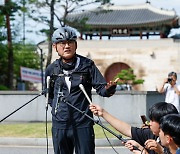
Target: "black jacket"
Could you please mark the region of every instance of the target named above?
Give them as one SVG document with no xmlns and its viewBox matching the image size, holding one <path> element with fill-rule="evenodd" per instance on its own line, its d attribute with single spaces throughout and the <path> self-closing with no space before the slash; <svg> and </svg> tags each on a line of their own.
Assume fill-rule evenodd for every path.
<svg viewBox="0 0 180 154">
<path fill-rule="evenodd" d="M 91 125 L 93 125 L 93 121 L 88 118 L 83 114 L 66 104 L 66 100 L 67 101 L 71 104 L 76 107 L 80 110 L 83 111 L 92 117 L 94 117 L 89 109 L 89 103 L 84 94 L 79 88 L 79 84 L 83 84 L 87 93 L 91 100 L 91 93 L 92 87 L 95 89 L 98 94 L 105 97 L 109 97 L 110 95 L 105 88 L 106 84 L 107 84 L 104 78 L 98 69 L 95 65 L 93 61 L 89 59 L 79 55 L 76 56 L 80 58 L 80 61 L 79 66 L 70 74 L 71 88 L 69 93 L 69 91 L 65 81 L 65 76 L 62 72 L 62 65 L 61 67 L 60 62 L 61 58 L 55 61 L 47 67 L 46 71 L 45 76 L 53 76 L 53 74 L 60 74 L 56 79 L 53 88 L 50 92 L 52 96 L 53 94 L 52 100 L 48 101 L 52 107 L 52 115 L 53 127 L 64 129 L 74 127 L 87 127 Z M 63 99 L 58 99 L 58 92 L 59 90 L 63 93 L 64 97 L 60 97 Z M 57 112 L 55 112 L 55 111 L 57 107 Z"/>
</svg>

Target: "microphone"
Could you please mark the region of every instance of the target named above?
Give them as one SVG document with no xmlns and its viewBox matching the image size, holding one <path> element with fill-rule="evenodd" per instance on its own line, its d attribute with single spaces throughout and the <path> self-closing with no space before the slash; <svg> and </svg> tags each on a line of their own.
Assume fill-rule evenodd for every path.
<svg viewBox="0 0 180 154">
<path fill-rule="evenodd" d="M 50 76 L 47 76 L 46 81 L 46 86 L 47 90 L 46 97 L 46 109 L 48 109 L 48 104 L 49 96 L 49 92 L 50 80 Z"/>
<path fill-rule="evenodd" d="M 81 84 L 79 84 L 79 87 L 82 91 L 89 102 L 91 105 L 92 103 L 90 99 L 85 90 L 84 86 Z"/>
</svg>

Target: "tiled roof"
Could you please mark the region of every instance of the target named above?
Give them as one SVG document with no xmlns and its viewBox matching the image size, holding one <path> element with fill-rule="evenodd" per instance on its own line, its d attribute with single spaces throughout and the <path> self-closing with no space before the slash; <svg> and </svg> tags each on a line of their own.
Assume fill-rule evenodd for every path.
<svg viewBox="0 0 180 154">
<path fill-rule="evenodd" d="M 149 24 L 153 23 L 153 24 L 172 23 L 173 20 L 177 20 L 178 16 L 176 15 L 175 11 L 171 11 L 159 9 L 153 7 L 149 4 L 143 4 L 145 5 L 131 6 L 113 6 L 100 8 L 93 10 L 89 11 L 85 11 L 81 13 L 68 15 L 68 20 L 73 21 L 74 19 L 78 19 L 79 20 L 84 18 L 88 18 L 87 22 L 86 23 L 91 25 L 94 26 L 117 26 L 140 25 Z"/>
</svg>

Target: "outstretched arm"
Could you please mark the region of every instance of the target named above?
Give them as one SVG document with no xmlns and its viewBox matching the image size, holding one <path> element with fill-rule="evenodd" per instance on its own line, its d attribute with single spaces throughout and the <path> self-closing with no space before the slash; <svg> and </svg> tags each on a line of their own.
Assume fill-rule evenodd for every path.
<svg viewBox="0 0 180 154">
<path fill-rule="evenodd" d="M 112 126 L 121 133 L 126 136 L 131 137 L 132 137 L 131 134 L 131 126 L 127 123 L 116 118 L 112 115 L 108 113 L 105 109 L 101 108 L 99 105 L 91 104 L 90 107 L 90 109 L 93 113 L 94 114 L 97 116 L 101 116 L 102 117 Z"/>
</svg>

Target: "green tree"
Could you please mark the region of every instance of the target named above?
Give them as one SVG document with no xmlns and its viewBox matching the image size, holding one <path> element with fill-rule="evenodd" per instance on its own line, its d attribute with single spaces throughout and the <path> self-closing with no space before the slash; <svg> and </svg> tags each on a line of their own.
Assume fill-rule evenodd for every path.
<svg viewBox="0 0 180 154">
<path fill-rule="evenodd" d="M 36 46 L 32 44 L 25 44 L 27 45 L 19 44 L 14 44 L 14 72 L 17 78 L 20 78 L 20 66 L 36 69 L 40 69 L 40 56 L 38 52 L 36 50 Z"/>
<path fill-rule="evenodd" d="M 15 44 L 13 45 L 14 53 L 14 75 L 16 78 L 16 80 L 20 79 L 20 68 L 21 66 L 36 69 L 40 69 L 40 57 L 39 53 L 36 52 L 36 46 L 35 46 L 31 44 L 25 44 L 27 45 L 19 44 Z M 8 61 L 7 57 L 8 57 L 7 51 L 7 47 L 5 46 L 1 46 L 0 44 L 0 73 L 1 71 L 0 80 L 0 87 L 1 91 L 3 89 L 5 90 L 7 86 L 4 84 L 7 79 L 7 65 Z M 30 84 L 28 81 L 27 84 Z"/>
<path fill-rule="evenodd" d="M 16 81 L 21 81 L 20 78 L 21 80 L 20 73 L 20 68 L 21 66 L 30 68 L 39 70 L 40 68 L 40 56 L 38 52 L 36 52 L 36 46 L 35 46 L 31 44 L 22 45 L 24 44 L 15 44 L 14 47 L 14 73 L 16 77 Z M 27 89 L 30 89 L 27 87 L 30 87 L 32 83 L 25 81 Z"/>
<path fill-rule="evenodd" d="M 7 75 L 8 69 L 7 70 L 8 60 L 8 53 L 7 46 L 1 43 L 0 44 L 0 86 L 3 87 L 7 87 L 6 83 L 7 79 Z M 3 89 L 8 89 L 6 88 L 0 88 Z"/>
<path fill-rule="evenodd" d="M 13 85 L 14 69 L 14 55 L 13 44 L 13 40 L 15 40 L 16 30 L 14 29 L 15 25 L 15 24 L 13 21 L 15 21 L 15 14 L 18 14 L 21 9 L 22 8 L 18 5 L 22 2 L 20 1 L 15 1 L 15 2 L 12 0 L 3 0 L 5 1 L 5 5 L 1 6 L 1 9 L 0 14 L 1 12 L 0 19 L 0 26 L 2 29 L 1 34 L 2 34 L 0 38 L 1 42 L 1 46 L 3 50 L 2 52 L 7 52 L 7 64 L 6 62 L 7 67 L 4 67 L 8 70 L 7 71 L 5 75 L 3 73 L 3 77 L 4 75 L 6 79 L 6 86 L 10 88 L 11 89 L 13 89 Z M 20 30 L 20 27 L 19 28 Z"/>
<path fill-rule="evenodd" d="M 118 80 L 117 84 L 120 85 L 124 84 L 133 86 L 139 84 L 143 84 L 144 82 L 144 80 L 142 79 L 136 79 L 136 75 L 134 74 L 133 69 L 129 68 L 130 69 L 124 69 L 122 70 L 118 73 L 117 74 L 114 78 L 114 79 L 119 78 L 119 82 Z"/>
<path fill-rule="evenodd" d="M 6 83 L 7 79 L 7 69 L 8 71 L 7 66 L 8 62 L 7 55 L 8 52 L 7 47 L 6 45 L 2 43 L 2 42 L 6 40 L 5 27 L 5 18 L 3 14 L 3 6 L 0 6 L 0 30 L 1 28 L 0 35 L 0 89 L 5 90 L 9 89 L 7 87 L 7 85 L 6 87 L 4 83 Z"/>
</svg>

